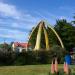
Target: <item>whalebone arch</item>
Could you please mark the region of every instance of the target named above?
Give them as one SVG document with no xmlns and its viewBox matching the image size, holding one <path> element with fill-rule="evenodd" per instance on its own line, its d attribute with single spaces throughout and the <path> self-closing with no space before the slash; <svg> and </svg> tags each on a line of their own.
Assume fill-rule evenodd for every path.
<svg viewBox="0 0 75 75">
<path fill-rule="evenodd" d="M 35 28 L 34 26 L 32 30 L 30 33 L 28 43 L 31 43 L 31 45 L 34 50 L 38 50 L 43 49 L 49 50 L 51 46 L 52 47 L 54 44 L 59 44 L 63 49 L 64 47 L 63 42 L 62 41 L 58 34 L 52 26 L 46 21 L 40 21 Z M 53 41 L 54 42 L 51 41 L 52 39 Z M 59 42 L 60 43 L 58 43 L 58 42 Z"/>
</svg>

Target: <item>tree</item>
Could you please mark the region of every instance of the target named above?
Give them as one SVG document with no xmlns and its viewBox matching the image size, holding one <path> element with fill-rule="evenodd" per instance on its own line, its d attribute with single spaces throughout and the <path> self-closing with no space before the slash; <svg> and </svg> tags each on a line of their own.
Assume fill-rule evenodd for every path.
<svg viewBox="0 0 75 75">
<path fill-rule="evenodd" d="M 13 52 L 10 44 L 4 43 L 5 44 L 0 44 L 0 65 L 8 65 L 12 64 L 15 58 L 15 53 Z"/>
<path fill-rule="evenodd" d="M 68 22 L 64 19 L 60 20 L 57 20 L 54 28 L 55 28 L 55 29 L 58 33 L 62 40 L 67 51 L 68 50 L 69 50 L 73 48 L 74 46 L 75 48 L 75 28 L 72 24 Z"/>
</svg>

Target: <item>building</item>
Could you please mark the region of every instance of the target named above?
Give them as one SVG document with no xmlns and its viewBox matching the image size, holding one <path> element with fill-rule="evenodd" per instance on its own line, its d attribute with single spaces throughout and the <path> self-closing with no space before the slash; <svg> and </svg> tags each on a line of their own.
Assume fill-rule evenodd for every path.
<svg viewBox="0 0 75 75">
<path fill-rule="evenodd" d="M 24 50 L 26 50 L 27 51 L 30 45 L 27 43 L 15 42 L 14 41 L 12 45 L 13 51 L 22 52 Z"/>
</svg>

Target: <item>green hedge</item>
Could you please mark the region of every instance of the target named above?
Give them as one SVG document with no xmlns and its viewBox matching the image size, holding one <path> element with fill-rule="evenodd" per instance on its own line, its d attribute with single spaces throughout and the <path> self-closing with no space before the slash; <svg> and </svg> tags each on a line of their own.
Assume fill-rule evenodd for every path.
<svg viewBox="0 0 75 75">
<path fill-rule="evenodd" d="M 0 59 L 0 64 L 7 65 L 25 65 L 29 64 L 27 65 L 34 64 L 50 64 L 52 60 L 54 57 L 55 56 L 57 56 L 58 60 L 59 63 L 63 63 L 64 61 L 65 50 L 58 46 L 53 46 L 50 50 L 46 51 L 48 50 L 41 50 L 43 49 L 36 51 L 31 50 L 33 51 L 24 51 L 20 53 L 14 53 L 13 51 L 11 52 L 7 52 L 2 54 L 1 52 Z"/>
</svg>

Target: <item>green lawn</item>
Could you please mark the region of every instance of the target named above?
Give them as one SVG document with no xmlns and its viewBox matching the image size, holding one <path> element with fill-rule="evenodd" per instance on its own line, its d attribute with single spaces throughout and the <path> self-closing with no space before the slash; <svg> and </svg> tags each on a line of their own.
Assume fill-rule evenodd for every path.
<svg viewBox="0 0 75 75">
<path fill-rule="evenodd" d="M 0 69 L 0 75 L 48 75 L 48 74 L 50 70 L 50 65 L 28 65 L 24 66 L 1 66 Z M 73 64 L 71 67 L 73 74 L 75 71 L 75 66 Z M 61 66 L 63 65 L 59 65 L 59 68 L 63 67 Z"/>
</svg>

